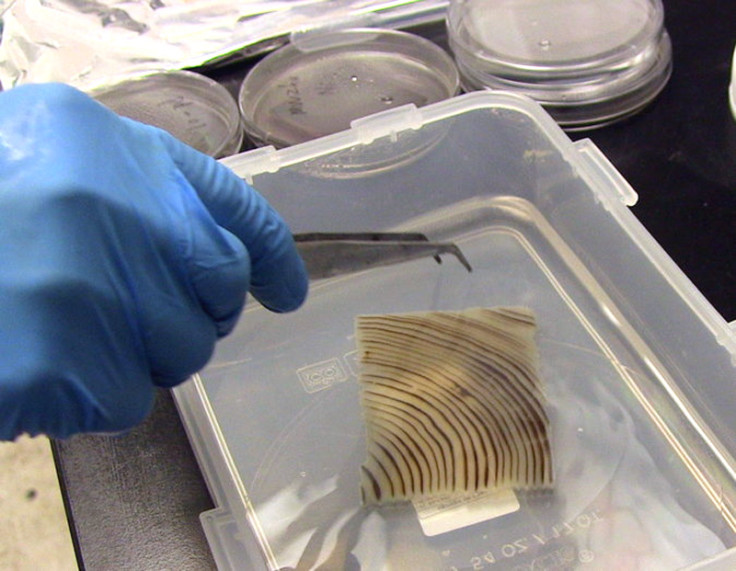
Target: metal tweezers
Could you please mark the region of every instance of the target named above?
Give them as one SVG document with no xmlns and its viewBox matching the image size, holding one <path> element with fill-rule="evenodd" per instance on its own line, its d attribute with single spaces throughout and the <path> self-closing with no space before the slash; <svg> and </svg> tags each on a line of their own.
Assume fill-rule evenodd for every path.
<svg viewBox="0 0 736 571">
<path fill-rule="evenodd" d="M 423 234 L 415 232 L 391 232 L 373 233 L 360 232 L 356 233 L 311 233 L 295 234 L 294 238 L 298 249 L 306 265 L 310 279 L 319 279 L 352 273 L 376 267 L 387 266 L 428 256 L 432 256 L 437 262 L 441 264 L 440 254 L 450 254 L 455 256 L 469 272 L 473 271 L 470 264 L 456 244 L 449 242 L 432 242 Z"/>
</svg>

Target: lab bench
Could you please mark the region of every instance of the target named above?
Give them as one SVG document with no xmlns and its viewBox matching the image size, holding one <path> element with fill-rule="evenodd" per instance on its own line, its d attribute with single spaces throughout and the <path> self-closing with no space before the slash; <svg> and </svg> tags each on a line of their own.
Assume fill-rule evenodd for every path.
<svg viewBox="0 0 736 571">
<path fill-rule="evenodd" d="M 571 139 L 591 138 L 636 191 L 640 200 L 631 210 L 718 312 L 728 321 L 736 321 L 736 121 L 729 110 L 728 91 L 736 33 L 736 6 L 714 0 L 665 0 L 665 21 L 673 46 L 673 75 L 662 93 L 642 112 L 622 122 L 595 130 L 570 134 Z M 198 515 L 214 506 L 169 392 L 161 391 L 150 418 L 128 434 L 112 436 L 86 435 L 52 443 L 70 525 L 80 567 L 88 569 L 156 569 L 201 570 L 215 567 Z M 208 73 L 234 92 L 243 70 L 228 68 Z M 422 31 L 439 43 L 443 42 L 441 29 L 435 26 Z"/>
</svg>

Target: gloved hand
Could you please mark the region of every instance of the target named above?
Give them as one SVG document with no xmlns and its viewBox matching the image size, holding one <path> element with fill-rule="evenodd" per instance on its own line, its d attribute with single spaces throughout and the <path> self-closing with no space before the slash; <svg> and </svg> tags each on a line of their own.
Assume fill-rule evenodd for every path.
<svg viewBox="0 0 736 571">
<path fill-rule="evenodd" d="M 0 440 L 13 439 L 23 432 L 62 438 L 77 432 L 126 430 L 144 418 L 152 406 L 155 386 L 172 387 L 203 367 L 213 352 L 215 341 L 232 330 L 249 290 L 263 305 L 277 312 L 297 309 L 306 295 L 307 277 L 286 225 L 264 199 L 220 163 L 182 144 L 161 130 L 118 117 L 82 93 L 62 84 L 20 86 L 0 95 Z"/>
</svg>

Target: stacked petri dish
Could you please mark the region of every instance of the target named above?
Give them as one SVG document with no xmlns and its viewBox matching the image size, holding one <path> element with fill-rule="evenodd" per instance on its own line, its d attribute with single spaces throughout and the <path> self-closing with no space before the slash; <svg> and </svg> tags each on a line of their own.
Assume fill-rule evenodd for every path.
<svg viewBox="0 0 736 571">
<path fill-rule="evenodd" d="M 217 158 L 222 158 L 236 153 L 240 150 L 244 135 L 236 101 L 223 86 L 208 77 L 190 71 L 173 71 L 158 73 L 125 81 L 90 94 L 97 100 L 120 115 L 164 129 L 185 143 L 204 153 Z"/>
<path fill-rule="evenodd" d="M 347 129 L 354 119 L 407 104 L 419 107 L 451 97 L 459 91 L 459 75 L 451 56 L 429 40 L 407 32 L 386 29 L 355 28 L 295 35 L 287 45 L 267 56 L 252 68 L 240 86 L 239 105 L 246 132 L 256 145 L 289 146 Z"/>
<path fill-rule="evenodd" d="M 448 40 L 460 73 L 464 90 L 495 89 L 522 93 L 540 102 L 564 129 L 577 130 L 605 125 L 638 112 L 656 97 L 668 82 L 672 68 L 671 43 L 664 25 L 664 9 L 660 0 L 451 0 L 447 15 Z"/>
</svg>

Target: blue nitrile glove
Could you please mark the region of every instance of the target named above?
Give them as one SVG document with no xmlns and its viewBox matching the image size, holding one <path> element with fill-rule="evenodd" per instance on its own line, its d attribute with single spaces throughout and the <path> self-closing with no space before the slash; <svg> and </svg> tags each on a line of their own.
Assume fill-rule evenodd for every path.
<svg viewBox="0 0 736 571">
<path fill-rule="evenodd" d="M 13 439 L 23 432 L 63 437 L 79 432 L 125 430 L 144 418 L 152 406 L 155 386 L 171 387 L 201 368 L 211 356 L 216 339 L 231 331 L 244 304 L 246 290 L 274 312 L 297 309 L 306 295 L 307 277 L 287 227 L 261 196 L 218 162 L 182 144 L 163 131 L 118 117 L 80 92 L 60 84 L 20 86 L 0 95 L 0 440 Z"/>
</svg>

